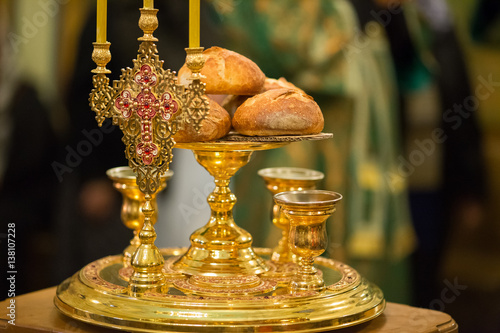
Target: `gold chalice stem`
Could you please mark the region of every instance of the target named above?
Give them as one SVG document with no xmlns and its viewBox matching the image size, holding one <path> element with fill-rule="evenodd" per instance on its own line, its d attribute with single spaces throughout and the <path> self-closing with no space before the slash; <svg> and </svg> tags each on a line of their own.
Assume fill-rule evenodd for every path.
<svg viewBox="0 0 500 333">
<path fill-rule="evenodd" d="M 123 252 L 123 261 L 125 266 L 129 266 L 131 261 L 132 256 L 140 245 L 139 232 L 143 228 L 144 220 L 144 215 L 141 210 L 145 202 L 145 195 L 140 191 L 136 181 L 136 176 L 130 167 L 118 167 L 107 170 L 107 175 L 113 182 L 113 186 L 122 194 L 123 200 L 121 210 L 121 219 L 126 227 L 133 230 L 133 237 L 129 245 Z M 157 220 L 157 208 L 156 195 L 167 187 L 167 180 L 173 176 L 173 171 L 170 170 L 161 176 L 161 182 L 157 191 L 151 197 L 151 204 L 154 210 L 153 214 L 151 217 L 151 222 L 154 226 Z"/>
<path fill-rule="evenodd" d="M 164 264 L 164 260 L 159 250 L 154 243 L 156 239 L 157 235 L 155 231 L 151 220 L 155 210 L 151 203 L 152 198 L 150 194 L 145 194 L 145 202 L 142 208 L 144 216 L 144 224 L 139 234 L 139 238 L 141 243 L 132 257 L 131 265 L 134 269 L 134 272 L 130 279 L 129 283 L 130 293 L 135 296 L 142 294 L 147 291 L 152 291 L 161 292 L 161 288 L 165 283 L 162 271 Z"/>
<path fill-rule="evenodd" d="M 298 191 L 282 192 L 275 195 L 274 200 L 280 207 L 283 213 L 287 216 L 290 221 L 289 245 L 293 253 L 300 257 L 299 262 L 299 269 L 290 281 L 290 289 L 292 293 L 303 291 L 316 291 L 321 292 L 326 288 L 322 277 L 318 274 L 314 264 L 314 258 L 320 255 L 325 251 L 327 244 L 326 221 L 330 215 L 334 213 L 336 203 L 341 200 L 342 196 L 336 192 L 317 190 L 309 190 L 307 191 Z"/>
<path fill-rule="evenodd" d="M 281 213 L 279 206 L 273 204 L 272 211 L 273 215 L 272 220 L 273 224 L 282 229 L 282 236 L 277 245 L 274 249 L 271 258 L 271 260 L 278 262 L 296 262 L 296 256 L 290 251 L 289 246 L 289 221 L 284 214 Z"/>
</svg>

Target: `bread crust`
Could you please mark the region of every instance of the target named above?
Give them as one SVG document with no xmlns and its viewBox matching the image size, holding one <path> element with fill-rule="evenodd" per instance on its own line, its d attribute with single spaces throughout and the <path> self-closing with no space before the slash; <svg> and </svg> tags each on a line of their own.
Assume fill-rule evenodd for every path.
<svg viewBox="0 0 500 333">
<path fill-rule="evenodd" d="M 235 113 L 232 122 L 233 128 L 241 134 L 251 136 L 294 135 L 301 135 L 318 134 L 323 130 L 324 124 L 324 119 L 321 110 L 315 101 L 309 96 L 297 90 L 285 89 L 273 89 L 250 98 L 239 107 Z"/>
<path fill-rule="evenodd" d="M 286 89 L 297 90 L 304 94 L 306 93 L 301 89 L 296 86 L 292 83 L 288 81 L 283 77 L 278 78 L 280 79 L 266 78 L 265 81 L 262 91 L 260 92 L 265 92 L 270 90 L 279 89 Z"/>
<path fill-rule="evenodd" d="M 192 124 L 186 124 L 184 129 L 178 131 L 174 136 L 174 140 L 179 143 L 212 141 L 221 138 L 228 134 L 231 128 L 231 120 L 228 112 L 217 103 L 211 99 L 209 99 L 209 104 L 210 108 L 209 115 L 202 122 L 202 126 L 199 132 L 195 130 Z"/>
<path fill-rule="evenodd" d="M 213 47 L 203 51 L 206 61 L 201 73 L 205 77 L 201 81 L 206 83 L 206 94 L 253 95 L 260 93 L 264 84 L 265 79 L 265 75 L 255 63 L 249 59 L 235 52 L 218 47 Z M 178 73 L 179 83 L 185 85 L 190 83 L 191 72 L 187 67 L 185 63 Z"/>
</svg>

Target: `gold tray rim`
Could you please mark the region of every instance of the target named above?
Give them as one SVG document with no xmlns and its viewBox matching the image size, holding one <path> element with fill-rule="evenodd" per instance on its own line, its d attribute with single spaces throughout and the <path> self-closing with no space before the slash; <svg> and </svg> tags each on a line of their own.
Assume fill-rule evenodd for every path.
<svg viewBox="0 0 500 333">
<path fill-rule="evenodd" d="M 269 304 L 262 303 L 261 318 L 246 319 L 236 322 L 214 323 L 213 318 L 209 321 L 197 320 L 169 320 L 165 317 L 163 322 L 154 321 L 149 318 L 128 317 L 111 307 L 105 311 L 100 311 L 82 306 L 82 300 L 86 298 L 90 301 L 93 297 L 103 303 L 111 305 L 114 301 L 137 302 L 130 307 L 136 306 L 137 310 L 152 309 L 160 310 L 178 307 L 182 310 L 185 305 L 174 300 L 161 300 L 149 298 L 131 300 L 132 298 L 126 295 L 116 295 L 104 290 L 96 290 L 80 281 L 80 274 L 76 273 L 73 277 L 69 278 L 58 287 L 54 300 L 55 306 L 64 314 L 75 319 L 100 326 L 138 332 L 188 332 L 194 329 L 198 332 L 248 332 L 250 327 L 271 332 L 317 332 L 338 329 L 356 325 L 373 319 L 380 315 L 385 308 L 385 302 L 381 290 L 377 287 L 363 279 L 355 285 L 324 297 L 316 295 L 304 298 L 303 302 L 316 302 L 316 307 L 309 312 L 306 322 L 302 317 L 295 320 L 276 322 L 276 318 L 269 314 L 270 321 L 265 319 L 267 313 L 273 311 L 275 317 L 278 310 L 271 308 Z M 325 312 L 325 306 L 340 303 L 346 306 L 350 298 L 367 290 L 373 294 L 366 304 L 357 305 L 356 311 L 344 313 L 335 313 L 336 309 L 332 308 Z M 180 254 L 185 249 L 175 248 L 162 249 L 162 253 L 171 253 Z M 298 300 L 293 300 L 292 303 L 302 310 L 297 312 L 309 311 L 307 307 Z M 78 293 L 69 298 L 64 292 L 71 287 L 76 288 Z M 255 251 L 260 255 L 268 254 L 271 250 L 256 247 Z M 196 311 L 203 308 L 203 304 L 186 310 Z M 249 311 L 256 306 L 249 303 L 246 309 Z M 241 309 L 234 309 L 234 311 L 245 311 L 244 303 Z M 318 311 L 322 315 L 314 317 L 314 311 Z M 216 311 L 229 311 L 226 309 Z"/>
<path fill-rule="evenodd" d="M 235 133 L 231 133 L 220 139 L 214 141 L 200 142 L 176 143 L 174 148 L 201 150 L 264 150 L 278 148 L 293 142 L 306 141 L 312 141 L 323 140 L 333 138 L 333 133 L 323 133 L 310 135 L 264 136 L 257 137 L 247 136 Z"/>
</svg>

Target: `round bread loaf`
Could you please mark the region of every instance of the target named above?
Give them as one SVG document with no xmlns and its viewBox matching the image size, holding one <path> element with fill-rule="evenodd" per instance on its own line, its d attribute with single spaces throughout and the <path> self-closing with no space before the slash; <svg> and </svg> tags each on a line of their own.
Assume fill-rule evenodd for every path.
<svg viewBox="0 0 500 333">
<path fill-rule="evenodd" d="M 174 140 L 179 143 L 192 142 L 210 141 L 218 139 L 226 135 L 230 131 L 231 125 L 231 120 L 228 112 L 213 100 L 209 99 L 210 108 L 209 115 L 202 122 L 201 128 L 199 132 L 195 130 L 192 124 L 186 124 L 184 129 L 178 131 L 174 136 Z"/>
<path fill-rule="evenodd" d="M 201 73 L 204 77 L 201 82 L 206 83 L 206 94 L 253 95 L 260 93 L 264 84 L 265 79 L 265 75 L 255 63 L 249 59 L 235 52 L 218 47 L 213 47 L 203 51 L 206 61 Z M 188 69 L 186 63 L 178 72 L 179 83 L 186 86 L 190 83 L 191 71 Z"/>
<path fill-rule="evenodd" d="M 315 101 L 309 96 L 297 90 L 283 89 L 274 89 L 250 98 L 239 107 L 235 113 L 232 122 L 234 129 L 243 135 L 256 136 L 289 135 L 303 135 L 316 134 L 321 132 L 324 126 L 324 119 L 321 110 Z"/>
<path fill-rule="evenodd" d="M 265 81 L 262 91 L 263 92 L 276 89 L 288 89 L 297 90 L 304 94 L 306 93 L 301 89 L 297 87 L 292 83 L 288 81 L 283 77 L 277 79 L 270 78 L 266 78 Z"/>
</svg>

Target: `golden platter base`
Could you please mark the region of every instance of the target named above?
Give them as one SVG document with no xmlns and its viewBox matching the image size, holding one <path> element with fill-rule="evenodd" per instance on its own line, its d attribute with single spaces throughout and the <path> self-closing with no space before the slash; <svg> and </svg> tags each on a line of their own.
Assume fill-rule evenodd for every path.
<svg viewBox="0 0 500 333">
<path fill-rule="evenodd" d="M 265 274 L 226 277 L 188 276 L 173 271 L 173 263 L 187 250 L 169 248 L 160 250 L 165 259 L 164 271 L 168 282 L 161 293 L 147 293 L 139 298 L 129 296 L 127 285 L 131 270 L 123 266 L 122 255 L 110 256 L 91 263 L 59 286 L 55 299 L 55 306 L 66 315 L 75 319 L 102 326 L 130 331 L 145 332 L 153 331 L 172 332 L 319 332 L 351 326 L 370 320 L 381 314 L 386 306 L 381 290 L 361 277 L 355 270 L 345 264 L 321 257 L 316 258 L 316 266 L 323 276 L 327 289 L 322 293 L 312 292 L 290 293 L 287 286 L 296 266 L 292 263 L 282 264 L 269 261 L 272 250 L 255 248 L 255 253 L 265 259 L 270 269 Z"/>
</svg>

